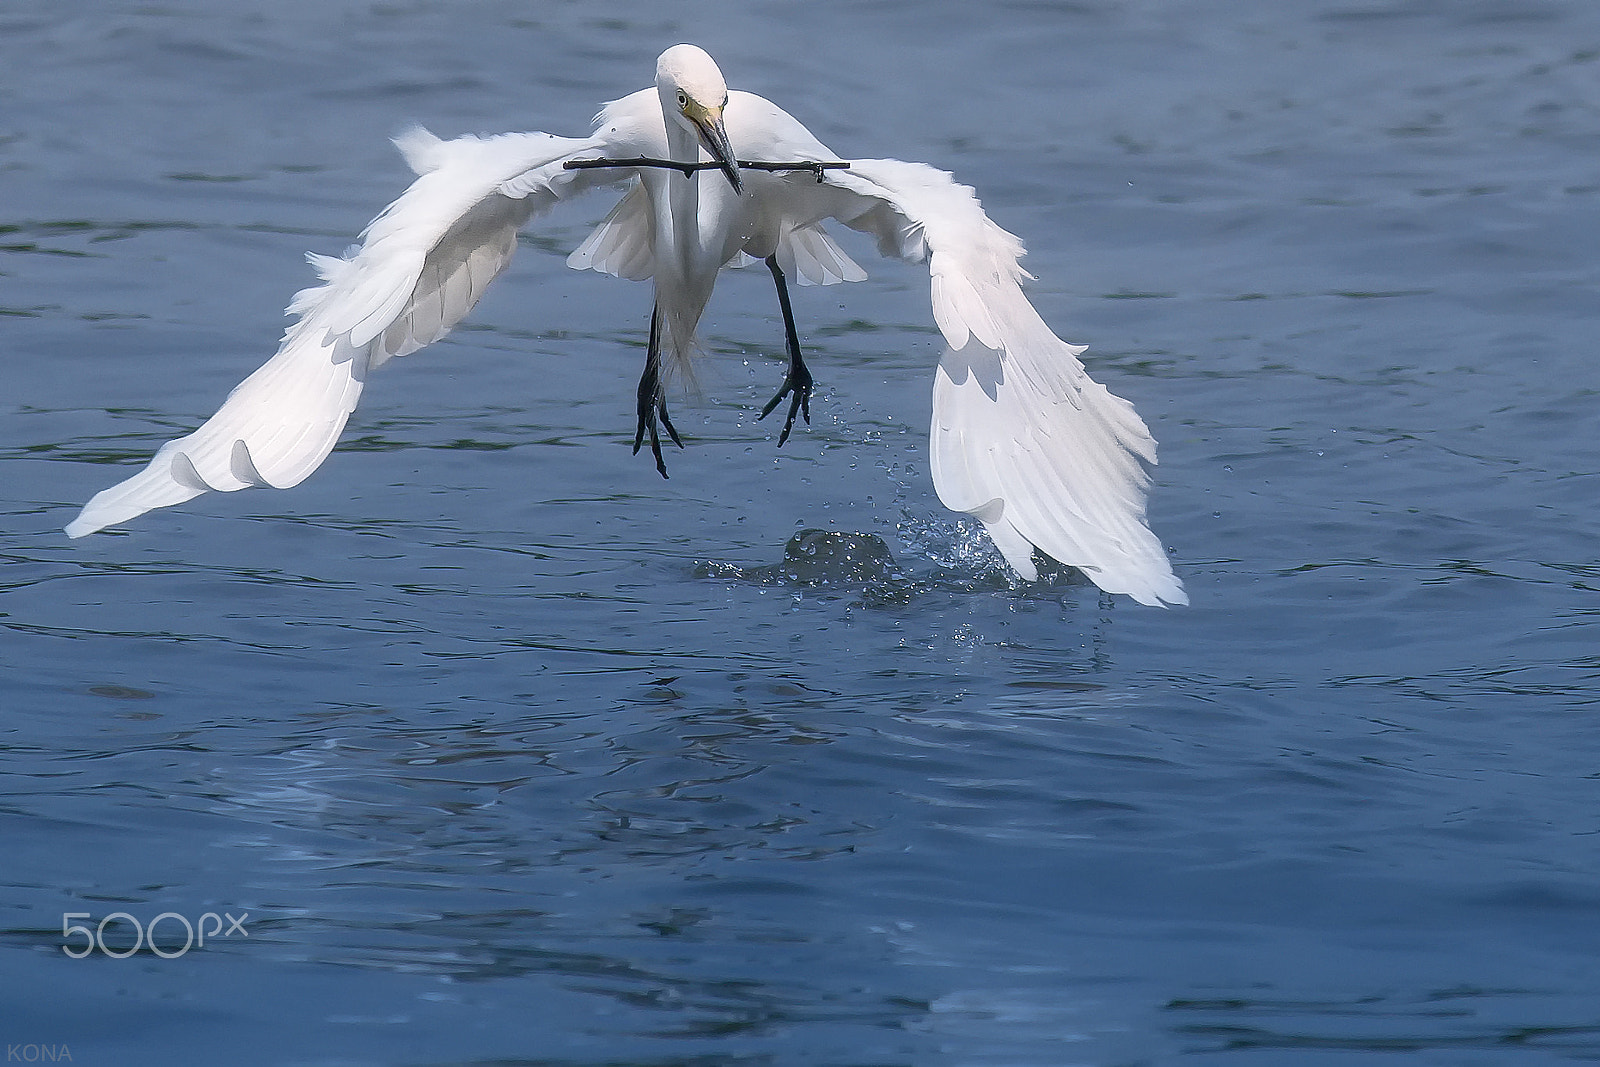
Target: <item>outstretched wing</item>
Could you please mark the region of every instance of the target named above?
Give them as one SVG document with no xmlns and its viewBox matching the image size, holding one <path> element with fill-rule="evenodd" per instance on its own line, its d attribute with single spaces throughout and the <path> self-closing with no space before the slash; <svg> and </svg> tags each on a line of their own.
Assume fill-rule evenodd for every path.
<svg viewBox="0 0 1600 1067">
<path fill-rule="evenodd" d="M 1077 357 L 1084 349 L 1057 338 L 1020 289 L 1022 243 L 987 217 L 970 188 L 956 184 L 949 174 L 924 165 L 891 160 L 852 160 L 848 170 L 827 170 L 823 187 L 802 195 L 810 176 L 791 178 L 795 195 L 817 196 L 817 211 L 875 237 L 883 254 L 931 264 L 933 315 L 949 346 L 935 375 L 930 456 L 935 488 L 946 507 L 978 517 L 1012 567 L 1029 580 L 1036 577 L 1032 548 L 1085 572 L 1100 588 L 1152 605 L 1188 603 L 1161 545 L 1145 524 L 1146 465 L 1156 463 L 1155 443 L 1133 406 L 1092 380 Z"/>
<path fill-rule="evenodd" d="M 159 507 L 181 503 L 208 490 L 231 491 L 253 486 L 286 488 L 299 483 L 320 465 L 335 444 L 371 370 L 392 357 L 407 354 L 445 335 L 474 305 L 511 258 L 519 226 L 558 200 L 594 186 L 627 180 L 630 171 L 564 170 L 562 163 L 581 154 L 601 154 L 608 143 L 604 138 L 573 139 L 533 133 L 442 140 L 418 128 L 395 141 L 419 179 L 367 227 L 362 245 L 342 257 L 308 256 L 324 282 L 297 295 L 288 310 L 299 319 L 287 330 L 277 354 L 232 391 L 220 409 L 193 433 L 163 445 L 140 473 L 94 496 L 65 531 L 77 538 Z"/>
</svg>

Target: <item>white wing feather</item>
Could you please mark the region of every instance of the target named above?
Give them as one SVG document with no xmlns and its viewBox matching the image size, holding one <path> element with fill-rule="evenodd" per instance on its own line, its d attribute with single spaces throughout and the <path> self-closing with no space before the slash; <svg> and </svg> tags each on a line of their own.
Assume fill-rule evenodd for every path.
<svg viewBox="0 0 1600 1067">
<path fill-rule="evenodd" d="M 287 330 L 277 354 L 232 391 L 217 413 L 191 434 L 163 445 L 141 472 L 93 497 L 65 532 L 77 538 L 159 507 L 180 503 L 208 490 L 231 491 L 253 486 L 284 488 L 298 484 L 321 464 L 336 442 L 371 370 L 393 356 L 405 355 L 445 335 L 471 308 L 512 257 L 518 228 L 534 213 L 583 188 L 624 178 L 620 171 L 563 171 L 563 160 L 603 146 L 596 139 L 570 139 L 535 133 L 444 141 L 418 128 L 395 141 L 419 178 L 367 227 L 362 246 L 344 258 L 310 256 L 324 284 L 300 292 L 287 309 L 299 319 Z"/>
<path fill-rule="evenodd" d="M 573 269 L 591 269 L 627 280 L 640 281 L 650 278 L 654 271 L 654 252 L 652 236 L 654 226 L 653 211 L 646 189 L 642 183 L 636 183 L 591 234 L 566 260 Z"/>
<path fill-rule="evenodd" d="M 1090 379 L 1077 357 L 1084 349 L 1057 338 L 1023 294 L 1022 243 L 988 218 L 971 189 L 927 165 L 882 159 L 849 161 L 848 169 L 827 169 L 820 184 L 808 171 L 786 175 L 780 188 L 762 184 L 774 201 L 766 213 L 786 222 L 775 252 L 787 272 L 785 257 L 811 267 L 814 281 L 851 280 L 860 270 L 832 270 L 810 234 L 832 245 L 817 224 L 828 217 L 875 237 L 883 255 L 930 264 L 932 313 L 949 346 L 935 374 L 930 452 L 934 483 L 942 503 L 980 519 L 1011 567 L 1030 580 L 1037 577 L 1033 549 L 1084 571 L 1100 587 L 1152 605 L 1188 603 L 1161 545 L 1145 524 L 1145 497 L 1156 445 L 1133 407 Z M 725 111 L 730 139 L 750 158 L 768 161 L 837 160 L 804 126 L 768 100 L 734 92 Z"/>
<path fill-rule="evenodd" d="M 1131 405 L 1092 380 L 1077 357 L 1084 349 L 1057 338 L 1020 289 L 1022 242 L 989 220 L 971 190 L 932 167 L 892 160 L 854 160 L 848 170 L 827 171 L 826 186 L 848 195 L 819 207 L 848 226 L 875 235 L 884 254 L 930 263 L 933 317 L 949 345 L 935 375 L 930 453 L 935 488 L 946 506 L 979 518 L 1011 566 L 1027 579 L 1036 578 L 1033 549 L 1084 571 L 1101 588 L 1151 605 L 1188 603 L 1162 547 L 1145 523 L 1146 465 L 1156 461 L 1155 442 Z"/>
<path fill-rule="evenodd" d="M 864 280 L 868 274 L 818 225 L 798 227 L 787 232 L 779 242 L 775 253 L 780 267 L 788 277 L 796 280 L 800 285 L 826 285 Z"/>
</svg>

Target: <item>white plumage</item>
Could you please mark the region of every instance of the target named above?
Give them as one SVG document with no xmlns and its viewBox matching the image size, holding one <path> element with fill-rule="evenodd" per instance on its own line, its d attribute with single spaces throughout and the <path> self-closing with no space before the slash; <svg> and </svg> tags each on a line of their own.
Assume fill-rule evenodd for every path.
<svg viewBox="0 0 1600 1067">
<path fill-rule="evenodd" d="M 757 259 L 772 265 L 782 293 L 783 276 L 808 285 L 860 280 L 867 275 L 820 227 L 827 218 L 871 235 L 885 256 L 930 263 L 933 316 L 949 347 L 935 370 L 931 448 L 933 481 L 943 504 L 979 518 L 1012 568 L 1035 579 L 1034 549 L 1080 569 L 1102 588 L 1152 605 L 1188 603 L 1160 544 L 1144 523 L 1144 502 L 1156 445 L 1132 406 L 1089 378 L 1074 347 L 1055 336 L 1022 293 L 1021 242 L 987 217 L 971 190 L 927 165 L 882 159 L 850 160 L 846 169 L 765 172 L 739 164 L 839 160 L 798 122 L 764 98 L 727 89 L 712 59 L 694 46 L 678 45 L 661 55 L 656 85 L 605 106 L 588 139 L 529 133 L 443 141 L 418 128 L 396 140 L 418 180 L 367 227 L 362 244 L 341 258 L 309 256 L 323 283 L 298 294 L 288 309 L 296 318 L 275 356 L 233 390 L 217 413 L 190 435 L 164 444 L 141 472 L 95 496 L 66 531 L 75 538 L 212 490 L 294 486 L 316 469 L 332 449 L 372 369 L 442 338 L 473 306 L 511 258 L 519 228 L 558 201 L 600 186 L 627 186 L 623 199 L 569 259 L 569 265 L 654 283 L 658 305 L 651 332 L 664 359 L 687 361 L 693 354 L 695 329 L 720 269 Z M 651 364 L 640 390 L 640 438 L 660 422 L 672 432 Z M 794 385 L 789 422 L 810 393 L 808 377 Z M 616 160 L 611 167 L 568 169 L 579 160 Z M 701 164 L 689 174 L 646 160 Z"/>
</svg>

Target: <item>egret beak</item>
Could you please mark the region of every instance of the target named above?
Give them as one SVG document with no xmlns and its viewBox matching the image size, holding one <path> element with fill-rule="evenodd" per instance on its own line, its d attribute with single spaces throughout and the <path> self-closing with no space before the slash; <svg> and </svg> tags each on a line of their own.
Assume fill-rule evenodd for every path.
<svg viewBox="0 0 1600 1067">
<path fill-rule="evenodd" d="M 702 143 L 717 162 L 730 183 L 736 195 L 743 193 L 738 164 L 724 128 L 721 106 L 713 107 L 701 107 L 691 101 L 684 113 L 696 127 Z"/>
</svg>

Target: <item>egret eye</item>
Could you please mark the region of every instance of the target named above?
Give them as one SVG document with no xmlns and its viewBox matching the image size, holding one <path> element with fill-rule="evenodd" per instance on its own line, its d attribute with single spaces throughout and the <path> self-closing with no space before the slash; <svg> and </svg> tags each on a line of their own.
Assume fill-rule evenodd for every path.
<svg viewBox="0 0 1600 1067">
<path fill-rule="evenodd" d="M 684 90 L 680 89 L 677 92 L 677 98 L 680 108 L 687 106 L 688 100 L 687 94 Z"/>
</svg>

